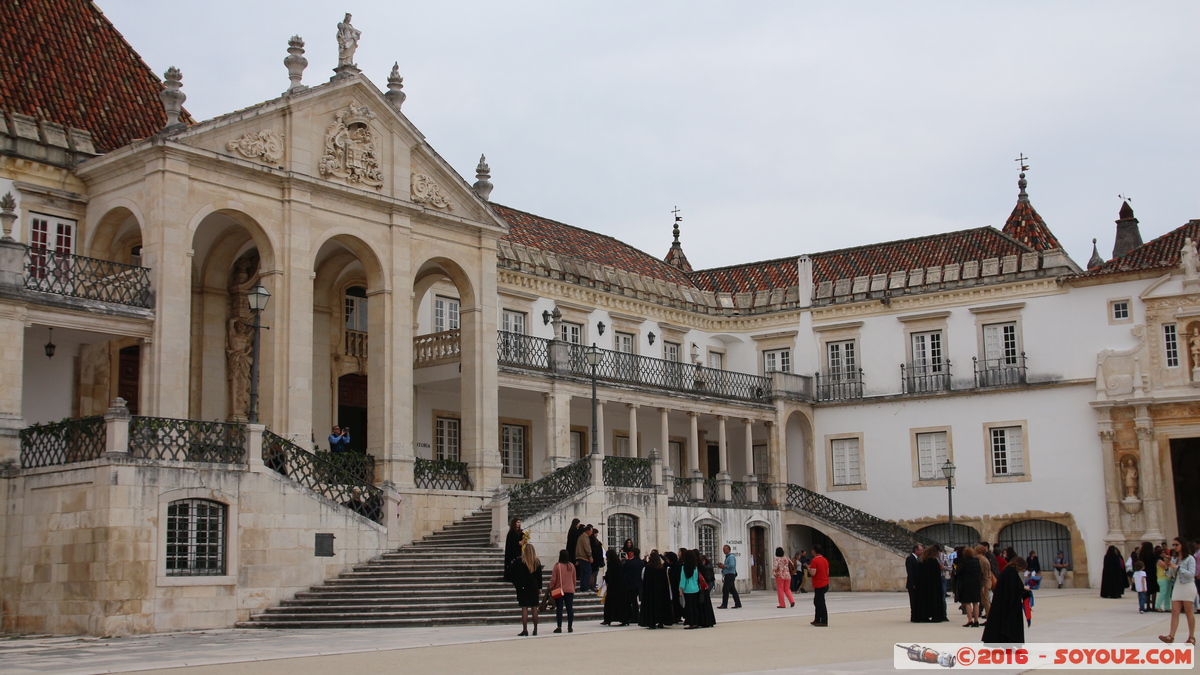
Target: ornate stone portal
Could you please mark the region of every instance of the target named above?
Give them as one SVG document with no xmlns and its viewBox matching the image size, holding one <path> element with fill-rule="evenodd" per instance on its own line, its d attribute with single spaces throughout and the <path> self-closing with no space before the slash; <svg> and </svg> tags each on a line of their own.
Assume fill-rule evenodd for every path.
<svg viewBox="0 0 1200 675">
<path fill-rule="evenodd" d="M 359 183 L 378 188 L 383 186 L 383 176 L 379 165 L 375 136 L 367 124 L 376 117 L 367 107 L 356 107 L 352 104 L 337 114 L 335 122 L 327 128 L 324 144 L 324 154 L 319 163 L 319 174 L 324 177 L 332 176 L 344 179 L 349 183 Z"/>
</svg>

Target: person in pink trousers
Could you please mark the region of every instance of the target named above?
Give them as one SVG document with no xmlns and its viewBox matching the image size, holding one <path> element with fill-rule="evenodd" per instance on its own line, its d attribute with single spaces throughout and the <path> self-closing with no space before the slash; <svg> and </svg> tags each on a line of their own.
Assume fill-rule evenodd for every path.
<svg viewBox="0 0 1200 675">
<path fill-rule="evenodd" d="M 785 608 L 789 606 L 784 604 L 785 595 L 792 608 L 795 604 L 794 597 L 790 587 L 792 576 L 795 570 L 794 562 L 786 556 L 783 547 L 777 547 L 773 564 L 773 571 L 779 604 L 778 608 Z"/>
</svg>

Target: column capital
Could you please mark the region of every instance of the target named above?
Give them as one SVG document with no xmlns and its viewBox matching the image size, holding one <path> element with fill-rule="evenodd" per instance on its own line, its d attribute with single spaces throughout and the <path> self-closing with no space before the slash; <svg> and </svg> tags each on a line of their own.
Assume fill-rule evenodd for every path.
<svg viewBox="0 0 1200 675">
<path fill-rule="evenodd" d="M 767 420 L 762 421 L 767 428 L 772 428 L 775 424 L 773 421 Z"/>
<path fill-rule="evenodd" d="M 700 413 L 696 411 L 687 411 L 687 415 L 690 417 L 697 417 L 701 414 Z"/>
<path fill-rule="evenodd" d="M 728 416 L 724 415 L 717 415 L 716 417 L 718 421 L 719 421 L 723 422 L 729 420 Z"/>
<path fill-rule="evenodd" d="M 660 408 L 657 408 L 658 412 L 663 413 L 665 414 L 670 412 L 672 410 L 671 409 L 663 407 L 659 407 Z"/>
<path fill-rule="evenodd" d="M 742 422 L 747 425 L 753 425 L 755 421 L 756 420 L 754 420 L 750 418 L 742 418 Z"/>
<path fill-rule="evenodd" d="M 640 404 L 632 403 L 626 403 L 626 407 L 631 410 L 636 410 L 640 408 Z"/>
</svg>

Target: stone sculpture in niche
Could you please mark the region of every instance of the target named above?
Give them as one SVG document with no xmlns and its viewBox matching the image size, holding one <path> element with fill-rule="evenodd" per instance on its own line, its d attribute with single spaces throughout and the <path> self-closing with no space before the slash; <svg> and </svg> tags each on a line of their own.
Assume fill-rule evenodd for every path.
<svg viewBox="0 0 1200 675">
<path fill-rule="evenodd" d="M 256 256 L 246 256 L 235 262 L 228 287 L 229 299 L 229 308 L 227 324 L 226 346 L 229 416 L 230 420 L 246 420 L 249 408 L 250 373 L 252 362 L 252 332 L 250 312 L 246 294 L 258 280 L 253 271 L 257 269 L 258 261 Z"/>
<path fill-rule="evenodd" d="M 227 143 L 227 150 L 235 151 L 247 158 L 261 157 L 265 162 L 276 163 L 282 159 L 284 153 L 283 146 L 283 136 L 271 130 L 263 130 L 256 132 L 247 132 L 240 137 Z"/>
<path fill-rule="evenodd" d="M 453 206 L 442 192 L 440 186 L 424 174 L 414 173 L 411 179 L 411 198 L 413 202 L 453 211 Z"/>
<path fill-rule="evenodd" d="M 350 103 L 347 109 L 338 113 L 335 122 L 329 126 L 325 135 L 324 154 L 319 163 L 319 174 L 326 177 L 334 176 L 345 180 L 350 183 L 360 183 L 378 188 L 383 186 L 383 178 L 378 161 L 375 137 L 367 124 L 376 117 L 366 106 L 359 108 Z"/>
<path fill-rule="evenodd" d="M 1138 479 L 1139 473 L 1136 459 L 1131 455 L 1127 455 L 1123 461 L 1121 467 L 1123 486 L 1125 499 L 1138 499 L 1139 491 L 1139 486 Z"/>
</svg>

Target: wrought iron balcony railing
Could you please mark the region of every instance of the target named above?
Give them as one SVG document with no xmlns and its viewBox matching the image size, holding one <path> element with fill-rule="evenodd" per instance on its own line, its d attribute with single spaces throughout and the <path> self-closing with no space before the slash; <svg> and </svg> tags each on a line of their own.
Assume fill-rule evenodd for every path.
<svg viewBox="0 0 1200 675">
<path fill-rule="evenodd" d="M 245 463 L 246 426 L 239 424 L 180 419 L 132 416 L 129 427 L 129 454 L 134 457 L 163 460 L 232 464 Z"/>
<path fill-rule="evenodd" d="M 50 424 L 35 424 L 19 431 L 20 451 L 20 463 L 22 468 L 33 468 L 55 466 L 99 459 L 106 450 L 106 438 L 105 421 L 101 416 L 66 420 Z"/>
<path fill-rule="evenodd" d="M 905 555 L 911 551 L 913 544 L 919 543 L 926 545 L 936 543 L 931 539 L 886 520 L 834 500 L 824 495 L 795 484 L 788 484 L 787 489 L 786 505 L 813 517 L 889 549 L 901 555 Z"/>
<path fill-rule="evenodd" d="M 461 357 L 461 333 L 459 329 L 417 336 L 414 339 L 414 366 L 420 367 L 436 365 L 458 361 Z"/>
<path fill-rule="evenodd" d="M 997 359 L 980 359 L 973 357 L 973 364 L 976 387 L 1016 386 L 1026 384 L 1026 354 L 1022 352 L 1017 356 L 1010 356 Z"/>
<path fill-rule="evenodd" d="M 148 268 L 96 259 L 39 248 L 26 248 L 24 266 L 25 288 L 34 291 L 143 308 L 151 308 L 152 300 Z"/>
<path fill-rule="evenodd" d="M 815 374 L 817 401 L 828 401 L 862 399 L 864 388 L 863 370 L 859 369 L 855 371 L 844 371 L 839 373 Z"/>
<path fill-rule="evenodd" d="M 551 370 L 550 351 L 550 346 L 554 341 L 547 339 L 511 332 L 499 331 L 497 335 L 498 343 L 498 360 L 500 364 L 540 370 Z"/>
<path fill-rule="evenodd" d="M 361 480 L 337 464 L 303 449 L 289 441 L 268 431 L 263 431 L 262 458 L 265 466 L 334 502 L 377 523 L 382 523 L 384 514 L 382 490 Z"/>
<path fill-rule="evenodd" d="M 605 456 L 603 460 L 603 473 L 604 485 L 613 487 L 652 488 L 652 474 L 650 460 L 646 459 L 627 457 L 615 457 Z"/>
<path fill-rule="evenodd" d="M 900 364 L 903 393 L 907 394 L 928 393 L 951 390 L 951 365 L 948 360 L 943 363 L 933 364 Z"/>
<path fill-rule="evenodd" d="M 590 457 L 585 457 L 535 481 L 513 487 L 508 491 L 509 501 L 508 509 L 510 518 L 527 519 L 531 516 L 575 495 L 589 487 L 591 478 Z"/>
<path fill-rule="evenodd" d="M 720 501 L 719 494 L 719 488 L 717 478 L 705 478 L 703 484 L 703 501 L 707 503 L 717 503 Z"/>
<path fill-rule="evenodd" d="M 467 463 L 458 461 L 416 458 L 414 468 L 415 487 L 425 489 L 454 490 L 468 491 L 472 489 L 472 483 L 469 477 Z"/>
<path fill-rule="evenodd" d="M 691 501 L 690 481 L 686 478 L 677 476 L 673 480 L 672 490 L 669 496 L 669 502 L 676 504 L 685 504 Z"/>
</svg>

